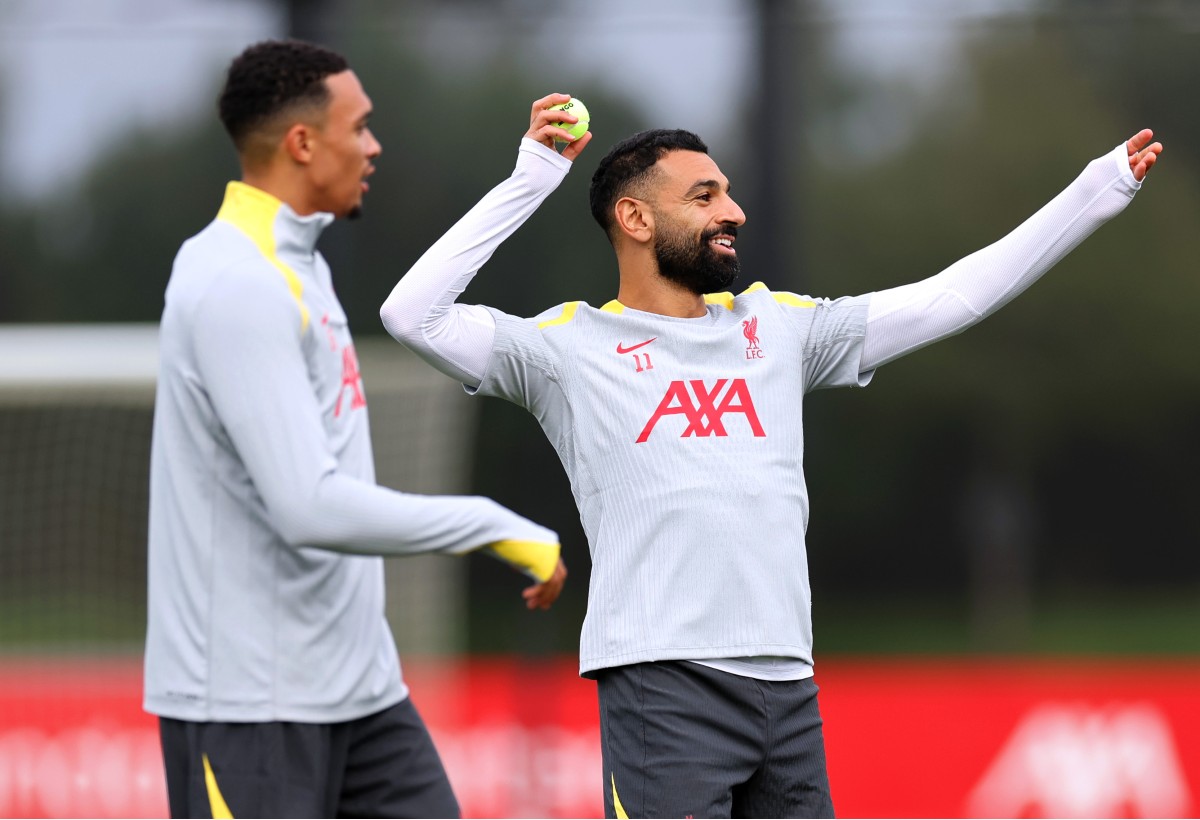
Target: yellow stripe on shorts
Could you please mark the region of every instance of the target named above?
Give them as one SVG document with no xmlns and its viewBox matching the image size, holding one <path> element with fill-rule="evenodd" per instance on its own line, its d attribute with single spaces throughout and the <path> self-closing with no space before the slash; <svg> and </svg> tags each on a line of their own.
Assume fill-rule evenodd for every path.
<svg viewBox="0 0 1200 820">
<path fill-rule="evenodd" d="M 203 754 L 203 761 L 206 787 L 210 805 L 210 812 L 213 820 L 232 820 L 234 816 L 228 807 L 221 793 L 207 754 Z"/>
<path fill-rule="evenodd" d="M 610 775 L 612 784 L 612 790 L 615 814 L 617 818 L 624 820 L 628 820 L 628 816 L 619 798 L 615 783 L 615 774 Z"/>
</svg>

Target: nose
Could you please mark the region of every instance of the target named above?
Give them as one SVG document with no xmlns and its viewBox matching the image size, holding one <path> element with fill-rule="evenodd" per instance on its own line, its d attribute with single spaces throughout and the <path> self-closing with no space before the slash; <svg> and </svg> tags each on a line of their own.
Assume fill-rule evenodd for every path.
<svg viewBox="0 0 1200 820">
<path fill-rule="evenodd" d="M 739 226 L 743 225 L 746 220 L 746 215 L 742 209 L 732 197 L 726 196 L 726 212 L 723 217 L 722 221 Z"/>
<path fill-rule="evenodd" d="M 371 131 L 367 129 L 368 144 L 366 153 L 367 157 L 373 159 L 379 156 L 382 152 L 382 146 Z"/>
</svg>

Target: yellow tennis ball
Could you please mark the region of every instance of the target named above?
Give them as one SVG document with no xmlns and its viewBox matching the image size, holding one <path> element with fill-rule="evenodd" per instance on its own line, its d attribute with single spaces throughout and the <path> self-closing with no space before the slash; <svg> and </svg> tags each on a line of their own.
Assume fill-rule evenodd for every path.
<svg viewBox="0 0 1200 820">
<path fill-rule="evenodd" d="M 563 128 L 573 137 L 578 138 L 588 131 L 590 123 L 590 115 L 584 103 L 579 99 L 572 97 L 568 102 L 553 106 L 549 110 L 564 110 L 578 118 L 578 122 L 571 124 L 563 122 L 556 122 L 552 125 Z"/>
</svg>

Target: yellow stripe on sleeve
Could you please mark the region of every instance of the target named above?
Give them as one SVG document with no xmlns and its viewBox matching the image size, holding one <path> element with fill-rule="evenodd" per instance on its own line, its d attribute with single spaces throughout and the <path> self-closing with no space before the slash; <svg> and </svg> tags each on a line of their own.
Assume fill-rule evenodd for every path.
<svg viewBox="0 0 1200 820">
<path fill-rule="evenodd" d="M 217 216 L 218 220 L 229 223 L 244 233 L 255 245 L 263 255 L 283 276 L 288 288 L 300 309 L 302 322 L 301 332 L 307 332 L 310 319 L 309 311 L 303 300 L 303 285 L 295 271 L 285 264 L 277 255 L 274 233 L 274 222 L 282 203 L 270 194 L 241 182 L 231 181 L 227 186 L 225 198 Z"/>
<path fill-rule="evenodd" d="M 786 292 L 778 292 L 772 294 L 774 299 L 779 303 L 784 305 L 801 308 L 813 308 L 817 305 L 815 301 L 802 299 L 794 294 Z"/>
<path fill-rule="evenodd" d="M 800 299 L 795 293 L 787 293 L 786 291 L 779 293 L 772 293 L 772 298 L 781 305 L 786 305 L 789 307 L 817 307 L 816 303 L 810 299 Z M 742 292 L 738 294 L 739 296 L 758 291 L 766 291 L 767 286 L 760 282 L 756 282 Z"/>
<path fill-rule="evenodd" d="M 816 306 L 816 301 L 803 299 L 795 294 L 788 292 L 773 292 L 771 295 L 777 303 L 789 306 L 803 308 L 812 308 Z M 762 290 L 767 290 L 767 286 L 763 282 L 759 281 L 753 283 L 743 291 L 741 295 L 747 294 Z"/>
<path fill-rule="evenodd" d="M 538 324 L 538 329 L 544 329 L 551 326 L 564 325 L 573 319 L 581 301 L 564 303 L 561 314 L 558 317 L 544 321 Z"/>
<path fill-rule="evenodd" d="M 557 566 L 561 549 L 560 544 L 543 542 L 511 540 L 503 540 L 490 545 L 486 548 L 506 562 L 529 573 L 540 582 L 545 582 L 552 576 Z"/>
<path fill-rule="evenodd" d="M 202 756 L 204 769 L 205 781 L 210 807 L 211 816 L 216 820 L 232 820 L 234 816 L 228 807 L 221 793 L 208 757 L 206 753 Z"/>
</svg>

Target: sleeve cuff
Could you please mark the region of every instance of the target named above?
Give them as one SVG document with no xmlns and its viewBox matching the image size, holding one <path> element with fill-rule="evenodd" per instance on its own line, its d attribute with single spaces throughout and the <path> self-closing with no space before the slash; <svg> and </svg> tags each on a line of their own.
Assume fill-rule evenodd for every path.
<svg viewBox="0 0 1200 820">
<path fill-rule="evenodd" d="M 528 574 L 540 582 L 549 580 L 557 566 L 561 547 L 559 543 L 510 540 L 502 540 L 489 545 L 487 550 L 510 565 Z"/>
<path fill-rule="evenodd" d="M 1141 181 L 1136 180 L 1129 164 L 1129 155 L 1127 150 L 1126 143 L 1122 142 L 1111 151 L 1110 155 L 1117 164 L 1120 177 L 1130 190 L 1135 191 L 1139 190 L 1142 185 Z"/>
<path fill-rule="evenodd" d="M 564 173 L 568 172 L 572 166 L 572 162 L 564 157 L 557 151 L 529 137 L 523 137 L 520 144 L 518 163 L 522 159 L 522 155 L 532 155 L 547 162 Z"/>
</svg>

